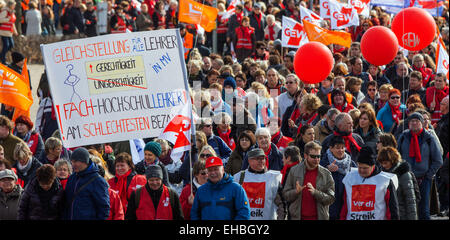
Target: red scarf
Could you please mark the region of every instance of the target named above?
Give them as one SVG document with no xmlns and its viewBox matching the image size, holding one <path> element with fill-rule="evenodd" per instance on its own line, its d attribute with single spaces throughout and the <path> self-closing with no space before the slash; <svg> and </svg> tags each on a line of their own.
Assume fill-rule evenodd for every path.
<svg viewBox="0 0 450 240">
<path fill-rule="evenodd" d="M 123 203 L 127 203 L 127 177 L 131 174 L 132 170 L 130 169 L 128 172 L 120 176 L 116 174 L 116 178 L 118 179 L 116 187 L 117 187 L 117 191 L 119 191 L 119 195 L 122 202 Z"/>
<path fill-rule="evenodd" d="M 418 133 L 415 133 L 411 131 L 411 138 L 409 155 L 410 157 L 414 157 L 416 161 L 418 163 L 422 161 L 421 157 L 419 141 L 418 140 L 419 135 L 421 135 L 423 131 L 423 129 L 420 129 L 422 130 Z"/>
<path fill-rule="evenodd" d="M 239 14 L 236 13 L 236 17 L 239 24 L 241 23 L 243 16 L 243 12 L 242 12 Z"/>
<path fill-rule="evenodd" d="M 255 14 L 254 15 L 256 19 L 258 24 L 258 28 L 261 29 L 261 26 L 262 14 L 259 14 L 259 16 Z"/>
<path fill-rule="evenodd" d="M 265 163 L 268 171 L 269 169 L 269 158 L 268 157 L 271 151 L 271 144 L 269 143 L 270 144 L 269 147 L 268 151 L 265 151 L 266 158 L 266 162 Z"/>
<path fill-rule="evenodd" d="M 275 36 L 276 38 L 274 28 L 275 24 L 272 25 L 268 27 L 269 35 L 268 39 L 271 40 L 275 40 Z"/>
<path fill-rule="evenodd" d="M 295 122 L 297 118 L 298 119 L 299 118 L 301 114 L 300 115 L 300 110 L 298 106 L 297 105 L 291 115 L 291 118 L 289 118 Z"/>
<path fill-rule="evenodd" d="M 425 64 L 423 64 L 422 67 L 418 68 L 417 67 L 413 65 L 413 70 L 420 71 L 422 75 L 423 82 L 423 86 L 426 86 L 428 82 L 431 78 L 431 73 L 428 71 L 426 71 L 430 68 L 427 68 Z"/>
<path fill-rule="evenodd" d="M 230 137 L 231 129 L 227 129 L 229 130 L 225 132 L 223 132 L 220 130 L 218 130 L 219 137 L 227 144 L 230 149 L 234 150 L 236 146 L 233 138 Z"/>
<path fill-rule="evenodd" d="M 333 132 L 335 136 L 339 136 L 343 137 L 343 138 L 345 142 L 346 149 L 351 153 L 351 144 L 353 144 L 357 150 L 359 152 L 361 148 L 357 143 L 355 139 L 353 137 L 351 132 L 348 136 L 341 135 L 335 131 Z"/>
<path fill-rule="evenodd" d="M 398 126 L 400 119 L 401 121 L 402 115 L 402 114 L 400 110 L 400 103 L 398 106 L 394 106 L 392 105 L 388 102 L 389 105 L 391 109 L 393 121 L 394 120 Z"/>
<path fill-rule="evenodd" d="M 285 165 L 281 171 L 280 171 L 282 175 L 282 180 L 281 184 L 284 184 L 284 182 L 287 176 L 286 177 L 287 170 L 296 165 L 300 163 L 299 162 L 295 162 L 290 164 Z"/>
</svg>

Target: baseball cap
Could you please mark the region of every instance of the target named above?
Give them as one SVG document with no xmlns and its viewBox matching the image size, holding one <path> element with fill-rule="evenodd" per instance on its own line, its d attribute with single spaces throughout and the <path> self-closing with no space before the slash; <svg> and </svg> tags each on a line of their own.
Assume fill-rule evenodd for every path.
<svg viewBox="0 0 450 240">
<path fill-rule="evenodd" d="M 205 167 L 206 168 L 207 168 L 215 166 L 223 166 L 223 163 L 221 159 L 222 158 L 216 157 L 212 156 L 214 157 L 210 157 L 206 160 Z"/>
</svg>

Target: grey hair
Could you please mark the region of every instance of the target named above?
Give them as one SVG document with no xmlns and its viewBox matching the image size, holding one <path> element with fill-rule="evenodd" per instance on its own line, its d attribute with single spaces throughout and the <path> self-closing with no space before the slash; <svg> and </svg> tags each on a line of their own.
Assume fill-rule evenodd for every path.
<svg viewBox="0 0 450 240">
<path fill-rule="evenodd" d="M 338 126 L 342 120 L 346 117 L 350 117 L 348 118 L 352 119 L 350 115 L 350 114 L 343 112 L 341 113 L 340 113 L 336 116 L 335 121 L 335 125 Z"/>
<path fill-rule="evenodd" d="M 258 128 L 255 133 L 256 138 L 257 137 L 260 136 L 264 136 L 263 135 L 265 136 L 268 135 L 270 138 L 271 136 L 269 129 L 264 127 L 265 128 Z"/>
<path fill-rule="evenodd" d="M 327 117 L 330 118 L 336 114 L 339 114 L 340 112 L 338 109 L 334 108 L 330 108 L 327 112 Z"/>
</svg>

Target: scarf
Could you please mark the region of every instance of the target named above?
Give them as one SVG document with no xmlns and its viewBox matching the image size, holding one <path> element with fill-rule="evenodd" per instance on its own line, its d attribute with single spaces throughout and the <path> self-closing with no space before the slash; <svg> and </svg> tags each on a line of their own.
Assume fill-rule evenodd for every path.
<svg viewBox="0 0 450 240">
<path fill-rule="evenodd" d="M 237 22 L 240 24 L 242 20 L 243 16 L 243 12 L 239 13 L 241 14 L 236 14 Z"/>
<path fill-rule="evenodd" d="M 282 175 L 282 180 L 281 184 L 284 184 L 284 182 L 287 176 L 286 177 L 287 170 L 288 170 L 292 167 L 300 163 L 298 162 L 293 162 L 295 163 L 291 163 L 283 166 L 283 168 L 280 172 Z"/>
<path fill-rule="evenodd" d="M 25 176 L 27 176 L 29 170 L 31 169 L 32 163 L 33 158 L 31 156 L 26 165 L 21 165 L 21 163 L 19 161 L 17 162 L 18 166 L 17 170 Z"/>
<path fill-rule="evenodd" d="M 275 32 L 274 28 L 275 24 L 272 25 L 268 27 L 269 35 L 269 40 L 275 40 Z"/>
<path fill-rule="evenodd" d="M 335 131 L 332 133 L 336 136 L 340 136 L 344 138 L 346 148 L 350 154 L 352 152 L 351 149 L 351 144 L 353 144 L 357 150 L 359 152 L 361 148 L 357 143 L 356 141 L 353 137 L 351 131 L 348 135 L 344 135 L 339 133 Z"/>
<path fill-rule="evenodd" d="M 398 126 L 400 119 L 401 121 L 402 115 L 402 114 L 400 110 L 400 103 L 398 106 L 394 106 L 392 105 L 388 102 L 390 109 L 391 107 L 392 117 L 393 119 L 396 123 Z"/>
<path fill-rule="evenodd" d="M 291 118 L 289 118 L 295 122 L 297 118 L 298 119 L 299 118 L 301 114 L 300 115 L 300 110 L 298 105 L 297 104 L 291 115 Z"/>
<path fill-rule="evenodd" d="M 132 170 L 130 169 L 129 171 L 124 174 L 119 176 L 119 175 L 116 174 L 117 182 L 117 190 L 119 191 L 119 195 L 122 202 L 123 203 L 127 203 L 127 177 L 131 174 Z"/>
<path fill-rule="evenodd" d="M 341 174 L 346 175 L 351 169 L 351 156 L 348 154 L 346 152 L 343 159 L 338 159 L 335 157 L 334 156 L 330 150 L 329 148 L 326 153 L 328 158 L 329 164 L 330 165 L 334 162 L 335 165 L 339 167 L 338 168 L 337 172 Z"/>
<path fill-rule="evenodd" d="M 269 158 L 268 158 L 271 152 L 271 145 L 269 142 L 270 146 L 269 144 L 269 148 L 266 152 L 265 150 L 266 159 L 265 166 L 266 164 L 266 169 L 269 169 Z"/>
<path fill-rule="evenodd" d="M 333 104 L 332 106 L 339 110 L 340 112 L 344 112 L 344 111 L 347 107 L 347 103 L 345 103 L 341 105 L 337 105 Z"/>
<path fill-rule="evenodd" d="M 413 65 L 413 70 L 415 70 L 421 72 L 423 79 L 423 85 L 426 86 L 431 77 L 429 72 L 426 71 L 427 69 L 425 64 L 424 64 L 419 68 L 417 68 L 417 67 Z"/>
<path fill-rule="evenodd" d="M 420 148 L 418 137 L 422 134 L 423 130 L 422 128 L 421 131 L 419 133 L 415 133 L 411 131 L 410 130 L 411 136 L 410 148 L 409 155 L 410 157 L 414 157 L 416 161 L 416 162 L 420 163 L 422 161 L 421 157 Z"/>
<path fill-rule="evenodd" d="M 218 131 L 219 137 L 227 144 L 230 149 L 234 150 L 236 146 L 233 138 L 230 137 L 231 129 L 228 129 L 226 132 Z"/>
<path fill-rule="evenodd" d="M 254 15 L 257 21 L 258 25 L 258 29 L 261 29 L 261 26 L 262 14 L 256 15 L 255 13 Z"/>
</svg>

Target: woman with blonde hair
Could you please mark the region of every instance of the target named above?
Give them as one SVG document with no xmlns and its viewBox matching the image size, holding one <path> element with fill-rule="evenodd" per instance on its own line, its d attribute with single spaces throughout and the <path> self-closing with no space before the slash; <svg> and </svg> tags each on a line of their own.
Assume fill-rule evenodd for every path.
<svg viewBox="0 0 450 240">
<path fill-rule="evenodd" d="M 24 189 L 28 184 L 36 175 L 36 170 L 43 164 L 34 157 L 31 151 L 28 146 L 25 142 L 21 141 L 15 147 L 13 153 L 13 157 L 16 162 L 13 167 L 17 169 L 17 175 L 19 179 L 23 180 L 24 184 Z"/>
</svg>

